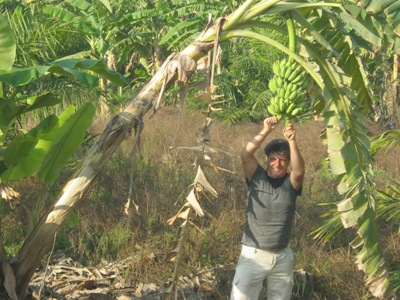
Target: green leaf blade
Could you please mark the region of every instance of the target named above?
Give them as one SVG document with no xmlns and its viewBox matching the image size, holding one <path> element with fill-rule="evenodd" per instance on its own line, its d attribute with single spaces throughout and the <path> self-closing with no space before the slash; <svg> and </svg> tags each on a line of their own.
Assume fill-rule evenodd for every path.
<svg viewBox="0 0 400 300">
<path fill-rule="evenodd" d="M 59 173 L 69 158 L 82 142 L 86 131 L 90 125 L 95 113 L 95 108 L 91 103 L 86 103 L 75 113 L 73 113 L 74 107 L 67 109 L 60 118 L 60 129 L 56 138 L 38 173 L 38 177 L 44 182 L 49 183 L 53 182 L 59 175 Z"/>
<path fill-rule="evenodd" d="M 0 69 L 3 70 L 7 70 L 7 71 L 11 69 L 14 63 L 16 54 L 16 43 L 14 33 L 4 16 L 0 14 Z"/>
</svg>

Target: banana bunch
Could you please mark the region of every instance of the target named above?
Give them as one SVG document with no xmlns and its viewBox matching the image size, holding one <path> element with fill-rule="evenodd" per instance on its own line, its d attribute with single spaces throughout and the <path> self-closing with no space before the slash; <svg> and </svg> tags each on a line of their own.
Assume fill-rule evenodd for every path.
<svg viewBox="0 0 400 300">
<path fill-rule="evenodd" d="M 269 114 L 276 116 L 279 120 L 283 117 L 290 119 L 304 113 L 308 103 L 305 91 L 305 89 L 308 85 L 307 74 L 300 65 L 295 62 L 294 60 L 289 58 L 290 59 L 284 59 L 273 64 L 273 69 L 274 77 L 269 82 L 269 89 L 274 93 L 274 97 L 270 99 L 270 103 L 267 107 Z"/>
</svg>

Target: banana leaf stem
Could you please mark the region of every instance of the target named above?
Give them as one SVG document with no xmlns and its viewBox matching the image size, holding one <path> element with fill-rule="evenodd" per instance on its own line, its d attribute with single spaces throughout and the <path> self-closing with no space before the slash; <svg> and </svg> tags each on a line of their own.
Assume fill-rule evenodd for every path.
<svg viewBox="0 0 400 300">
<path fill-rule="evenodd" d="M 282 13 L 287 11 L 305 8 L 330 7 L 342 7 L 342 4 L 338 3 L 333 3 L 319 2 L 315 3 L 305 2 L 288 2 L 278 0 L 268 1 L 263 1 L 251 7 L 242 19 L 242 23 L 243 22 L 253 19 L 261 15 Z"/>
<path fill-rule="evenodd" d="M 231 14 L 227 19 L 227 21 L 223 27 L 223 30 L 229 30 L 240 22 L 243 16 L 248 10 L 257 0 L 248 0 Z M 281 1 L 279 0 L 274 0 L 277 1 Z"/>
</svg>

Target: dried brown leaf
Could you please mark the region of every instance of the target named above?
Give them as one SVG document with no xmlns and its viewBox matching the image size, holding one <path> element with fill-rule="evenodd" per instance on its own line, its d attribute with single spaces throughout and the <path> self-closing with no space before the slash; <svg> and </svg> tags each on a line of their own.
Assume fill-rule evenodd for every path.
<svg viewBox="0 0 400 300">
<path fill-rule="evenodd" d="M 203 187 L 209 192 L 216 198 L 218 197 L 218 194 L 214 188 L 212 187 L 203 171 L 202 170 L 200 166 L 198 167 L 198 171 L 194 182 L 201 185 Z"/>
<path fill-rule="evenodd" d="M 198 94 L 197 93 L 196 97 L 207 103 L 211 103 L 212 99 L 213 101 L 212 94 L 208 92 L 202 92 Z"/>
<path fill-rule="evenodd" d="M 197 199 L 195 193 L 193 188 L 186 198 L 187 199 L 189 203 L 197 213 L 198 215 L 203 216 L 204 216 L 204 214 Z"/>
<path fill-rule="evenodd" d="M 178 212 L 177 214 L 169 219 L 168 219 L 167 223 L 168 225 L 172 225 L 176 220 L 178 218 L 187 219 L 191 208 L 186 205 L 184 205 Z M 184 212 L 183 209 L 186 208 L 186 209 Z"/>
<path fill-rule="evenodd" d="M 134 212 L 139 213 L 139 206 L 130 198 L 129 197 L 124 207 L 124 213 L 129 216 L 130 216 L 132 211 L 136 211 Z"/>
</svg>

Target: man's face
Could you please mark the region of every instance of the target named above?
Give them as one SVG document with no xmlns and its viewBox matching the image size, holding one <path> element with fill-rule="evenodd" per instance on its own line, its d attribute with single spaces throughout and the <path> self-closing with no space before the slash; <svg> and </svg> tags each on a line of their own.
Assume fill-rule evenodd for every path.
<svg viewBox="0 0 400 300">
<path fill-rule="evenodd" d="M 280 153 L 270 153 L 270 154 L 267 158 L 267 172 L 270 177 L 275 178 L 283 178 L 286 174 L 288 169 L 289 163 L 289 162 L 286 156 Z"/>
</svg>

